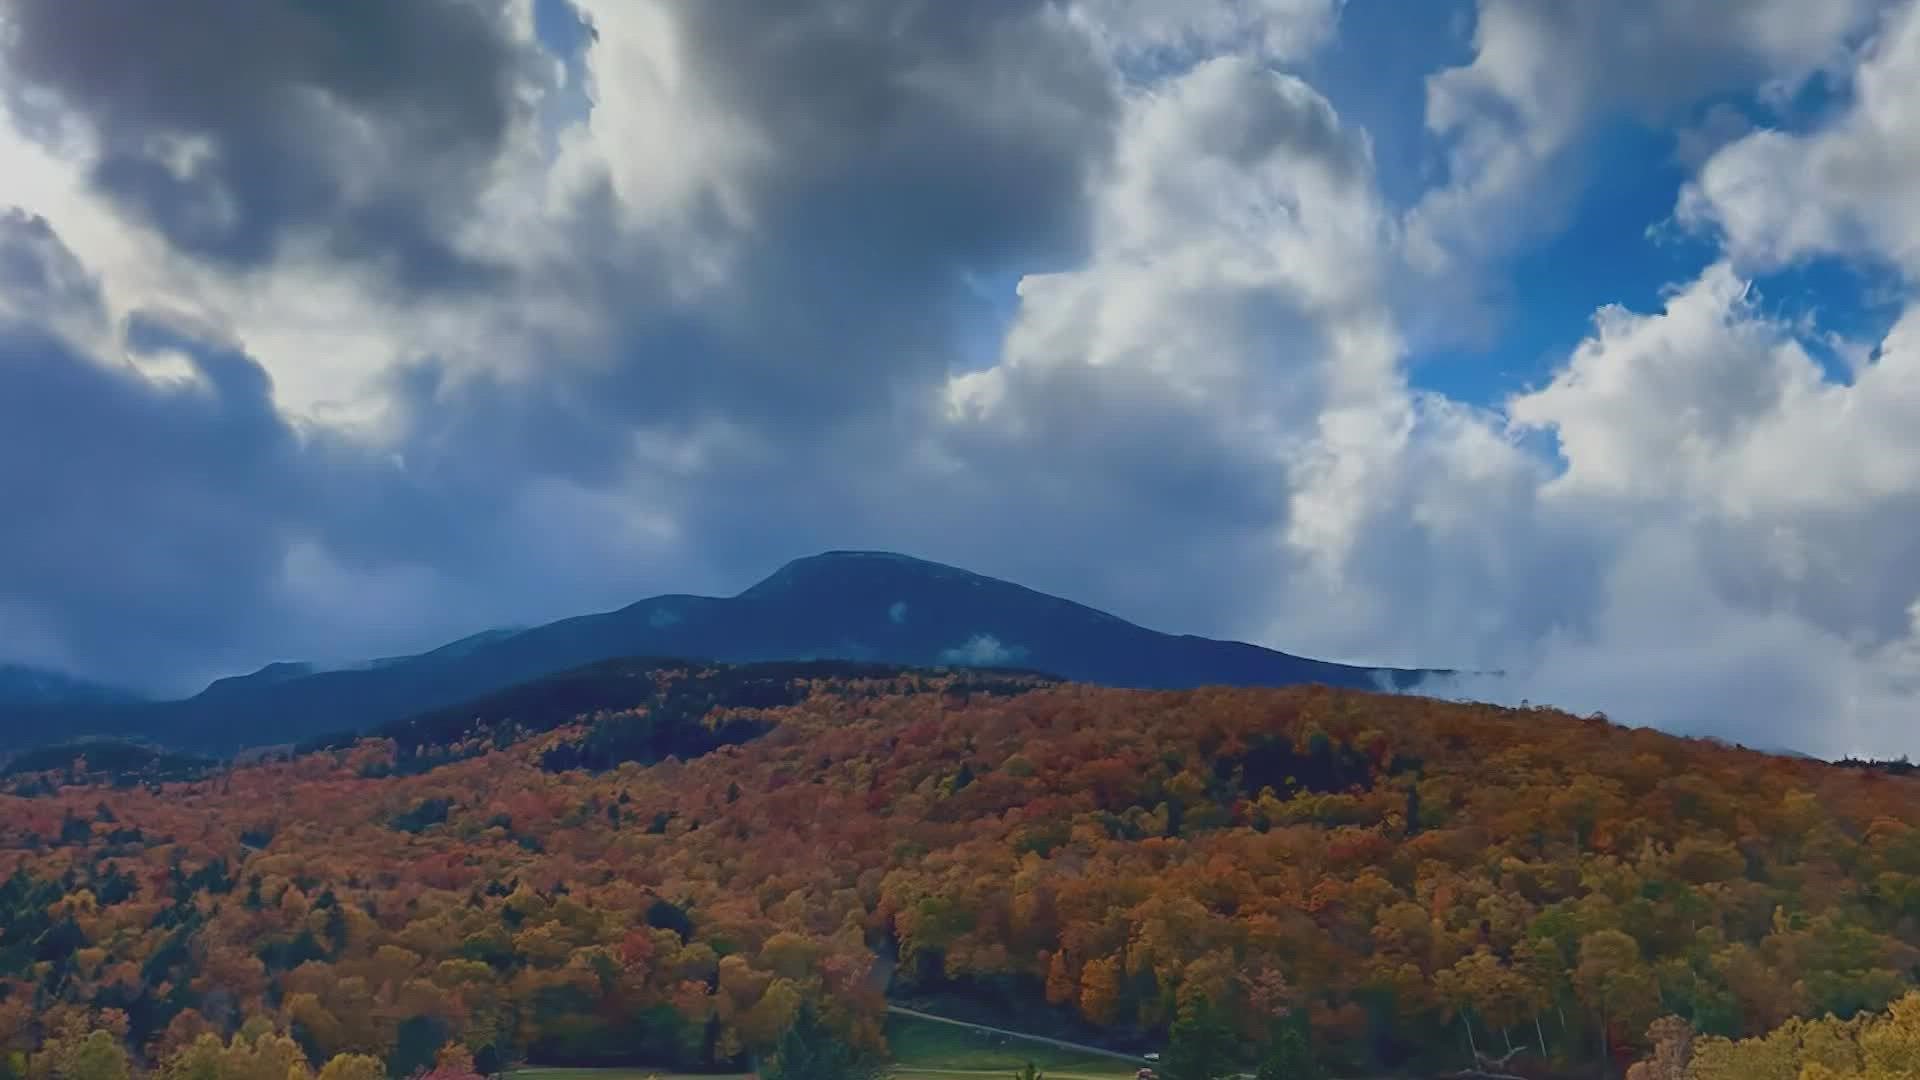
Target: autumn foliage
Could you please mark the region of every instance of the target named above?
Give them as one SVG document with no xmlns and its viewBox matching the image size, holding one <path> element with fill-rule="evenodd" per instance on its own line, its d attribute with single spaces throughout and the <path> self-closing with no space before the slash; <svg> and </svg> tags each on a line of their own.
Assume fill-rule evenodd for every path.
<svg viewBox="0 0 1920 1080">
<path fill-rule="evenodd" d="M 1651 1056 L 1629 1069 L 1626 1080 L 1766 1080 L 1777 1077 L 1799 1080 L 1920 1080 L 1920 992 L 1913 992 L 1894 1002 L 1884 1014 L 1863 1012 L 1845 1020 L 1831 1014 L 1815 1020 L 1795 1019 L 1764 1035 L 1738 1040 L 1715 1036 L 1697 1037 L 1686 1020 L 1671 1016 L 1656 1021 L 1647 1034 L 1654 1047 Z"/>
<path fill-rule="evenodd" d="M 1701 1048 L 1763 1035 L 1798 1017 L 1867 1015 L 1898 1002 L 1920 975 L 1920 780 L 1777 757 L 1534 709 L 1503 709 L 1316 688 L 1145 693 L 1040 684 L 980 693 L 935 674 L 799 680 L 771 706 L 700 698 L 707 752 L 648 763 L 623 745 L 684 746 L 653 727 L 623 743 L 590 720 L 537 732 L 468 732 L 427 745 L 376 739 L 182 782 L 128 787 L 50 783 L 51 794 L 0 798 L 0 1061 L 29 1074 L 47 1054 L 101 1053 L 96 1029 L 138 1069 L 247 1053 L 333 1078 L 493 1070 L 510 1061 L 740 1067 L 771 1055 L 805 1002 L 856 1048 L 880 1049 L 884 989 L 940 995 L 1116 1040 L 1156 1038 L 1200 1000 L 1253 1049 L 1295 1016 L 1334 1070 L 1458 1068 L 1480 1057 L 1537 1073 L 1619 1072 L 1649 1052 L 1652 1022 L 1676 1013 Z"/>
</svg>

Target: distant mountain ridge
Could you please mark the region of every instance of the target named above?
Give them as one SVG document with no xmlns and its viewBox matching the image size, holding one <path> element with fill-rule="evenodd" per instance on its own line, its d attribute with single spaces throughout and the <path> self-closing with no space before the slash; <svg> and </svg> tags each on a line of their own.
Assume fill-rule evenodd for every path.
<svg viewBox="0 0 1920 1080">
<path fill-rule="evenodd" d="M 1178 689 L 1207 685 L 1274 686 L 1316 682 L 1345 687 L 1405 690 L 1438 671 L 1363 667 L 1308 659 L 1248 644 L 1152 631 L 1091 607 L 954 567 L 887 552 L 833 551 L 793 561 L 732 598 L 663 594 L 611 612 L 580 616 L 530 628 L 486 631 L 424 653 L 329 670 L 287 662 L 215 683 L 191 699 L 162 702 L 27 702 L 0 705 L 0 745 L 25 746 L 88 734 L 131 735 L 206 753 L 289 743 L 344 729 L 366 729 L 584 665 L 631 656 L 695 657 L 730 663 L 833 659 L 919 666 L 1020 667 L 1075 681 L 1123 688 Z"/>
<path fill-rule="evenodd" d="M 483 631 L 439 647 L 427 653 L 377 658 L 350 664 L 326 666 L 305 662 L 274 662 L 250 673 L 216 679 L 198 697 L 223 697 L 246 694 L 267 687 L 314 675 L 347 671 L 367 671 L 420 660 L 429 657 L 448 659 L 464 655 L 481 646 L 519 633 L 524 628 L 514 627 Z"/>
<path fill-rule="evenodd" d="M 125 689 L 85 679 L 58 671 L 25 665 L 0 663 L 0 707 L 68 704 L 99 705 L 132 703 L 144 700 L 141 695 Z"/>
</svg>

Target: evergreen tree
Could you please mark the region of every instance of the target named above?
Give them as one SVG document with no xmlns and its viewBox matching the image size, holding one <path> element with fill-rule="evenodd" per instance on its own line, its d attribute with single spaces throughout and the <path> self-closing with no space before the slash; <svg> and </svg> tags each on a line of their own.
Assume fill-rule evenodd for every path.
<svg viewBox="0 0 1920 1080">
<path fill-rule="evenodd" d="M 1314 1057 L 1308 1030 L 1305 1024 L 1290 1018 L 1276 1025 L 1272 1042 L 1261 1060 L 1256 1073 L 1257 1080 L 1322 1080 L 1325 1074 Z"/>
<path fill-rule="evenodd" d="M 1213 1004 L 1204 997 L 1196 997 L 1184 1004 L 1169 1031 L 1169 1041 L 1159 1073 L 1166 1080 L 1220 1080 L 1235 1073 L 1236 1046 L 1233 1032 Z"/>
<path fill-rule="evenodd" d="M 773 1059 L 760 1070 L 761 1080 L 876 1080 L 883 1072 L 879 1062 L 846 1043 L 822 1021 L 811 1002 L 802 1004 L 793 1022 L 779 1039 Z"/>
</svg>

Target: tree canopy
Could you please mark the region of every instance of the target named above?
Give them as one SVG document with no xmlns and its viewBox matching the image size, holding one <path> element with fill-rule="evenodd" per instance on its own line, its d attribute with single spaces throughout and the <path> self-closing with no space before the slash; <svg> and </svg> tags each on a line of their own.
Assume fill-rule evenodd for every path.
<svg viewBox="0 0 1920 1080">
<path fill-rule="evenodd" d="M 604 709 L 538 730 L 493 715 L 377 737 L 182 779 L 123 786 L 55 768 L 0 802 L 0 1066 L 29 1073 L 69 1061 L 110 1072 L 109 1040 L 137 1073 L 191 1055 L 293 1054 L 307 1070 L 414 1070 L 457 1047 L 484 1073 L 510 1062 L 721 1069 L 774 1060 L 806 1011 L 861 1061 L 881 1051 L 887 966 L 896 990 L 967 999 L 1012 1025 L 1034 1024 L 1135 1048 L 1166 1041 L 1201 1047 L 1228 1031 L 1236 1070 L 1299 1057 L 1289 1024 L 1320 1067 L 1339 1072 L 1456 1070 L 1483 1057 L 1566 1071 L 1620 1069 L 1650 1051 L 1649 1025 L 1670 1012 L 1689 1024 L 1701 1053 L 1831 1013 L 1843 1023 L 1890 1008 L 1920 976 L 1920 777 L 1786 758 L 1554 713 L 1315 688 L 1148 693 L 922 673 L 835 675 L 795 668 L 778 684 L 685 668 L 648 677 L 630 709 Z M 1216 1080 L 1217 1057 L 1169 1046 L 1165 1073 Z"/>
</svg>

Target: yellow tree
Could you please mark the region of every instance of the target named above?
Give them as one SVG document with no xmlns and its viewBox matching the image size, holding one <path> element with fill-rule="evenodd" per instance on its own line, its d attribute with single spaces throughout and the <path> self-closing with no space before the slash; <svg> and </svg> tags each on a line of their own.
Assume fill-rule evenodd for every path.
<svg viewBox="0 0 1920 1080">
<path fill-rule="evenodd" d="M 1646 1036 L 1653 1049 L 1648 1058 L 1633 1065 L 1628 1071 L 1626 1080 L 1687 1080 L 1688 1066 L 1692 1056 L 1694 1033 L 1690 1024 L 1678 1016 L 1667 1016 L 1655 1021 L 1648 1029 Z"/>
<path fill-rule="evenodd" d="M 1866 1060 L 1868 1080 L 1909 1080 L 1920 1076 L 1920 992 L 1913 992 L 1891 1005 L 1886 1020 L 1871 1025 L 1861 1038 L 1862 1051 Z"/>
<path fill-rule="evenodd" d="M 1119 1000 L 1120 982 L 1120 962 L 1114 957 L 1103 957 L 1090 960 L 1083 966 L 1080 983 L 1080 1008 L 1083 1015 L 1096 1024 L 1110 1024 L 1114 1019 Z"/>
<path fill-rule="evenodd" d="M 317 1080 L 385 1080 L 386 1070 L 380 1059 L 368 1055 L 352 1054 L 339 1054 L 328 1060 L 319 1072 Z"/>
</svg>

